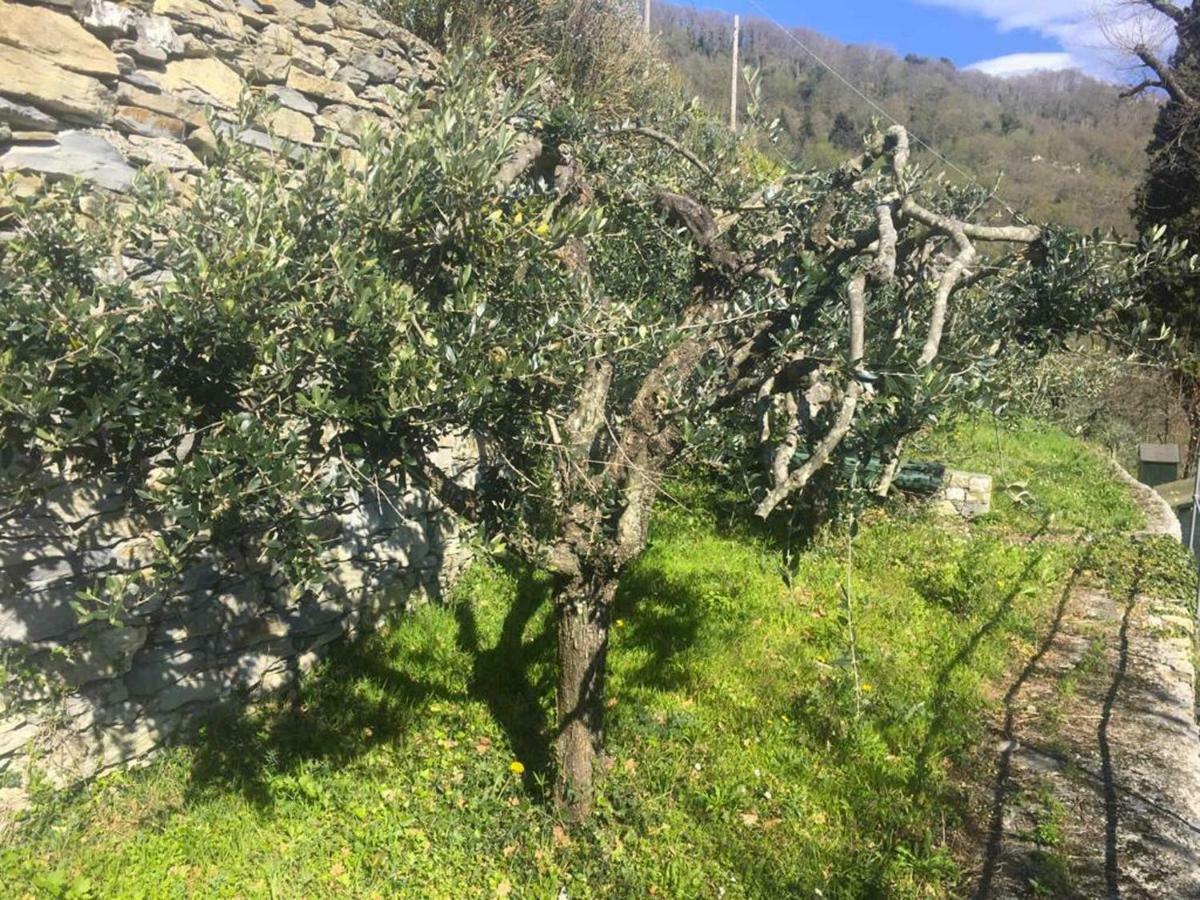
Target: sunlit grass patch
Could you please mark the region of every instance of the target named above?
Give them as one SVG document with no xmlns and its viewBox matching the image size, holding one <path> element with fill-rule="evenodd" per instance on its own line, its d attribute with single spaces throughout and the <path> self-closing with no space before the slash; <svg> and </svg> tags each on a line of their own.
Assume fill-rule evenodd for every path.
<svg viewBox="0 0 1200 900">
<path fill-rule="evenodd" d="M 0 893 L 6 896 L 99 897 L 676 897 L 947 897 L 958 894 L 961 874 L 949 847 L 964 804 L 954 774 L 972 759 L 996 683 L 1036 643 L 1085 548 L 1070 540 L 1028 541 L 1043 519 L 1020 503 L 1002 499 L 990 521 L 955 529 L 903 503 L 864 515 L 848 566 L 846 533 L 831 528 L 786 567 L 775 544 L 726 519 L 699 489 L 659 513 L 649 549 L 622 581 L 611 640 L 606 772 L 592 821 L 569 833 L 558 824 L 546 798 L 553 716 L 553 622 L 548 578 L 515 565 L 478 564 L 460 581 L 448 605 L 424 607 L 383 632 L 336 653 L 306 684 L 294 704 L 210 725 L 195 746 L 174 748 L 146 770 L 108 777 L 73 795 L 44 793 L 28 820 L 0 846 Z M 993 457 L 992 434 L 966 426 L 929 442 L 948 463 L 1018 481 L 1065 526 L 1114 531 L 1139 521 L 1096 457 L 1071 440 L 1037 427 L 1002 436 L 1003 457 Z M 1090 571 L 1116 585 L 1134 563 L 1114 546 L 1089 558 Z M 1182 584 L 1181 576 L 1154 555 L 1137 557 L 1165 583 Z"/>
</svg>

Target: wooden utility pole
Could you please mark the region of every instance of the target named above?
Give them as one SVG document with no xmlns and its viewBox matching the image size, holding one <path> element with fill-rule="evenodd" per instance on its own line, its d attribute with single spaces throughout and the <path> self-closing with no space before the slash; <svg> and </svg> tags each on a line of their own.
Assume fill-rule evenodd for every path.
<svg viewBox="0 0 1200 900">
<path fill-rule="evenodd" d="M 651 11 L 651 0 L 645 0 L 644 5 L 644 15 L 643 20 L 644 28 L 644 32 L 648 37 L 650 33 Z"/>
<path fill-rule="evenodd" d="M 735 14 L 733 29 L 732 65 L 730 123 L 731 130 L 736 134 L 737 126 L 738 91 L 739 57 L 740 17 Z"/>
</svg>

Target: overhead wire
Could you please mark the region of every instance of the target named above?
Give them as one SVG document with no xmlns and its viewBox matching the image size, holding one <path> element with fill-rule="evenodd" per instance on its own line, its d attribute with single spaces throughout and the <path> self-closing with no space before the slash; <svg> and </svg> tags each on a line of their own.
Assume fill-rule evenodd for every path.
<svg viewBox="0 0 1200 900">
<path fill-rule="evenodd" d="M 994 188 L 990 189 L 972 174 L 948 158 L 930 143 L 913 132 L 906 123 L 900 121 L 798 37 L 792 29 L 788 29 L 777 20 L 756 0 L 746 0 L 768 22 L 773 25 L 856 96 L 892 124 L 905 128 L 912 141 L 923 148 L 944 165 L 972 183 L 984 190 L 1012 216 L 1025 224 L 1032 224 L 1029 218 L 1018 212 L 997 193 Z"/>
</svg>

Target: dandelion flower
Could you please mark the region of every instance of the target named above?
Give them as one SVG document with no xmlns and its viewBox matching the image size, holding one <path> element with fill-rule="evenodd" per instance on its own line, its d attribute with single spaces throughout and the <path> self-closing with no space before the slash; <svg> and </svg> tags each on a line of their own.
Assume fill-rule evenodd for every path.
<svg viewBox="0 0 1200 900">
<path fill-rule="evenodd" d="M 524 765 L 519 761 L 514 760 L 509 765 L 509 771 L 516 775 L 522 775 L 525 771 Z"/>
</svg>

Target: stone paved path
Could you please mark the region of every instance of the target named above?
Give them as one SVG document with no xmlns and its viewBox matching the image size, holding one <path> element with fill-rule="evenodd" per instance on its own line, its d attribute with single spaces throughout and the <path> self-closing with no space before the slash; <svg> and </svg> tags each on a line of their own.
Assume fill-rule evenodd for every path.
<svg viewBox="0 0 1200 900">
<path fill-rule="evenodd" d="M 1063 593 L 1052 629 L 1009 687 L 994 735 L 992 786 L 981 839 L 985 849 L 969 895 L 978 898 L 1117 898 L 1166 900 L 1200 898 L 1200 731 L 1196 726 L 1192 624 L 1182 604 L 1141 595 L 1117 597 L 1072 582 Z"/>
</svg>

